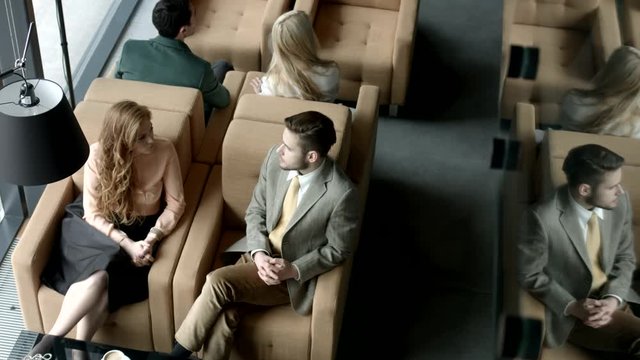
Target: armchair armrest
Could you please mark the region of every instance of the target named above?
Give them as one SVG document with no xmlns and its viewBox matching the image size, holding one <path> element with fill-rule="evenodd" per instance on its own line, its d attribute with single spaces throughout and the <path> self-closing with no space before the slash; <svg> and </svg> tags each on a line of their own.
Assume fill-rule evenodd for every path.
<svg viewBox="0 0 640 360">
<path fill-rule="evenodd" d="M 544 325 L 545 317 L 545 307 L 540 301 L 536 299 L 527 292 L 525 290 L 521 290 L 520 301 L 520 313 L 524 316 L 536 319 L 542 321 Z"/>
<path fill-rule="evenodd" d="M 186 241 L 183 248 L 173 281 L 174 310 L 173 311 L 176 328 L 180 326 L 196 298 L 199 294 L 204 283 L 206 275 L 212 270 L 221 233 L 223 201 L 221 187 L 221 165 L 215 165 L 211 172 Z"/>
<path fill-rule="evenodd" d="M 418 10 L 418 0 L 406 0 L 401 2 L 398 16 L 393 55 L 393 68 L 391 94 L 392 94 L 391 104 L 404 105 L 410 74 L 411 65 L 413 54 L 414 43 Z"/>
<path fill-rule="evenodd" d="M 317 9 L 319 2 L 318 0 L 296 0 L 295 2 L 294 9 L 304 11 L 308 15 L 310 20 L 312 24 L 314 23 L 317 11 Z"/>
<path fill-rule="evenodd" d="M 318 277 L 312 308 L 311 319 L 311 347 L 310 360 L 327 360 L 334 359 L 337 348 L 342 322 L 352 264 L 352 258 L 344 263 L 323 274 Z"/>
<path fill-rule="evenodd" d="M 193 163 L 189 169 L 189 173 L 184 184 L 186 208 L 175 229 L 163 240 L 159 244 L 156 260 L 151 267 L 148 277 L 149 295 L 149 304 L 154 345 L 156 350 L 167 352 L 171 350 L 173 344 L 174 326 L 172 313 L 173 309 L 173 279 L 183 247 L 196 212 L 199 200 L 203 190 L 209 170 L 208 165 Z"/>
<path fill-rule="evenodd" d="M 286 11 L 289 5 L 289 0 L 271 0 L 267 2 L 264 14 L 262 24 L 260 48 L 261 62 L 261 69 L 264 73 L 267 71 L 271 58 L 270 36 L 273 25 L 278 17 Z"/>
<path fill-rule="evenodd" d="M 256 94 L 256 93 L 251 85 L 251 81 L 255 78 L 260 78 L 265 75 L 265 72 L 252 71 L 248 71 L 246 75 L 240 92 L 240 97 L 247 94 Z"/>
<path fill-rule="evenodd" d="M 622 19 L 622 35 L 624 44 L 636 47 L 640 47 L 640 4 L 635 0 L 623 0 Z"/>
<path fill-rule="evenodd" d="M 371 85 L 361 85 L 354 114 L 351 132 L 351 146 L 347 168 L 347 173 L 351 179 L 357 184 L 360 197 L 361 212 L 365 210 L 370 174 L 375 149 L 378 121 L 379 87 Z"/>
<path fill-rule="evenodd" d="M 65 206 L 74 200 L 74 183 L 70 177 L 57 182 L 47 185 L 12 255 L 12 263 L 18 294 L 26 328 L 33 331 L 44 332 L 44 327 L 38 299 L 38 292 L 41 286 L 40 276 L 46 265 L 58 233 L 59 226 L 64 213 Z"/>
<path fill-rule="evenodd" d="M 619 28 L 615 0 L 601 0 L 591 29 L 596 63 L 598 66 L 598 70 L 602 68 L 613 51 L 617 48 L 622 45 Z"/>
<path fill-rule="evenodd" d="M 535 131 L 536 117 L 534 105 L 527 103 L 516 103 L 516 117 L 512 125 L 512 137 L 516 140 L 520 142 L 521 157 L 519 163 L 523 189 L 519 191 L 519 200 L 528 203 L 534 200 L 534 192 L 531 185 L 534 174 L 534 166 L 536 159 L 536 146 Z"/>
<path fill-rule="evenodd" d="M 216 163 L 223 139 L 236 107 L 245 77 L 246 73 L 237 71 L 231 71 L 226 74 L 223 85 L 226 87 L 230 94 L 230 103 L 226 108 L 220 109 L 215 109 L 210 119 L 209 124 L 205 130 L 205 132 L 202 145 L 197 153 L 196 160 L 198 162 L 212 165 Z"/>
</svg>

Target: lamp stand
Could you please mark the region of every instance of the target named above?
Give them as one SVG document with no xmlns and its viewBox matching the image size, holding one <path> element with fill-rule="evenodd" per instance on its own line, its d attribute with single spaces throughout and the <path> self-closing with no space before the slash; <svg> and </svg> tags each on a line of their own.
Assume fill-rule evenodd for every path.
<svg viewBox="0 0 640 360">
<path fill-rule="evenodd" d="M 70 104 L 73 110 L 76 106 L 71 71 L 69 57 L 64 19 L 63 11 L 62 2 L 61 0 L 56 0 L 57 15 L 58 19 L 60 37 L 61 45 L 64 61 L 65 71 L 68 88 Z"/>
<path fill-rule="evenodd" d="M 22 212 L 23 218 L 26 219 L 29 217 L 29 211 L 27 202 L 26 197 L 25 190 L 23 185 L 17 185 L 19 197 L 19 200 Z"/>
</svg>

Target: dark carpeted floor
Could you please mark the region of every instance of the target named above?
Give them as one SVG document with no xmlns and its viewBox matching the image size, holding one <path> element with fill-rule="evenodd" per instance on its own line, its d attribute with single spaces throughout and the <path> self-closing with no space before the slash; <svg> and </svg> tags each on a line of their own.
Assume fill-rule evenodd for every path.
<svg viewBox="0 0 640 360">
<path fill-rule="evenodd" d="M 493 359 L 495 348 L 496 277 L 495 263 L 498 240 L 498 209 L 502 172 L 489 169 L 493 137 L 501 137 L 498 116 L 498 95 L 502 21 L 502 0 L 421 0 L 412 73 L 408 102 L 397 118 L 381 117 L 379 126 L 376 152 L 361 242 L 355 259 L 337 359 L 428 359 L 432 360 Z"/>
</svg>

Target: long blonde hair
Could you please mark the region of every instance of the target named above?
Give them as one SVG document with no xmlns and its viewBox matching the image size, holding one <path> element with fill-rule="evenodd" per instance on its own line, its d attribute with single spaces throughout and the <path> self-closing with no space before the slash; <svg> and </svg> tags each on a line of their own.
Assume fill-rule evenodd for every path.
<svg viewBox="0 0 640 360">
<path fill-rule="evenodd" d="M 584 131 L 599 133 L 614 123 L 619 123 L 625 121 L 640 121 L 638 117 L 640 110 L 640 50 L 630 46 L 621 46 L 613 52 L 602 70 L 594 77 L 593 82 L 594 88 L 585 90 L 575 89 L 569 91 L 580 98 L 593 99 L 600 109 L 584 122 Z"/>
<path fill-rule="evenodd" d="M 151 114 L 147 107 L 140 105 L 135 102 L 126 100 L 114 104 L 106 113 L 99 139 L 101 155 L 97 170 L 99 182 L 97 191 L 99 195 L 97 201 L 97 206 L 102 215 L 111 221 L 126 224 L 131 224 L 140 217 L 134 213 L 133 196 L 133 188 L 135 188 L 135 180 L 133 174 L 133 150 L 136 143 L 140 127 L 143 122 L 151 119 Z"/>
<path fill-rule="evenodd" d="M 317 56 L 317 39 L 308 16 L 303 11 L 293 10 L 281 15 L 274 23 L 271 34 L 273 54 L 266 76 L 278 93 L 287 88 L 294 88 L 300 91 L 302 99 L 320 101 L 325 97 L 308 75 L 314 66 L 326 67 L 331 66 L 336 66 L 335 62 L 321 59 Z"/>
</svg>

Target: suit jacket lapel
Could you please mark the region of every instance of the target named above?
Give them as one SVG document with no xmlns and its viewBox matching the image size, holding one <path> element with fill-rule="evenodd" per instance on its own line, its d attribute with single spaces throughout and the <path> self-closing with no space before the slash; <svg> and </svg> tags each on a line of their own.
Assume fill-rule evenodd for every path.
<svg viewBox="0 0 640 360">
<path fill-rule="evenodd" d="M 590 260 L 587 252 L 586 245 L 582 236 L 583 231 L 579 226 L 577 219 L 578 216 L 571 201 L 568 189 L 564 186 L 556 192 L 558 196 L 557 207 L 560 212 L 559 220 L 567 235 L 586 266 L 590 269 Z"/>
<path fill-rule="evenodd" d="M 610 264 L 609 263 L 612 258 L 610 257 L 611 251 L 616 251 L 611 247 L 613 246 L 610 235 L 612 231 L 612 211 L 608 210 L 604 210 L 604 219 L 600 222 L 601 244 L 601 257 L 600 259 L 602 268 L 607 274 L 609 269 Z"/>
<path fill-rule="evenodd" d="M 309 187 L 306 191 L 297 208 L 285 231 L 286 231 L 296 224 L 327 191 L 326 183 L 332 180 L 333 176 L 333 162 L 328 157 L 320 170 L 322 172 L 318 174 L 309 185 Z"/>
<path fill-rule="evenodd" d="M 278 179 L 276 191 L 274 199 L 273 209 L 276 216 L 270 217 L 270 222 L 268 226 L 269 231 L 273 230 L 277 225 L 281 216 L 284 199 L 289 186 L 289 182 L 287 180 L 287 176 L 290 171 L 281 171 Z"/>
</svg>

